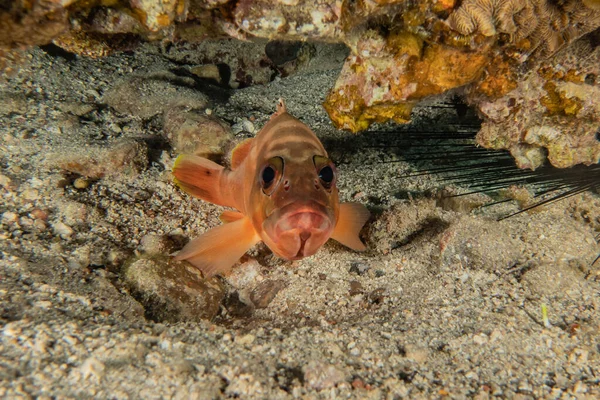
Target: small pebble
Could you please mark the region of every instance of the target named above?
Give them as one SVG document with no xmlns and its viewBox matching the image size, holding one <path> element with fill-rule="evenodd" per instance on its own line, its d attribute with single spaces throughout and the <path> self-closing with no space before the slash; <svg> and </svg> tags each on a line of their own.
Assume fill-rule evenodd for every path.
<svg viewBox="0 0 600 400">
<path fill-rule="evenodd" d="M 90 183 L 88 179 L 82 177 L 78 177 L 73 183 L 73 186 L 78 189 L 81 190 L 88 188 Z"/>
</svg>

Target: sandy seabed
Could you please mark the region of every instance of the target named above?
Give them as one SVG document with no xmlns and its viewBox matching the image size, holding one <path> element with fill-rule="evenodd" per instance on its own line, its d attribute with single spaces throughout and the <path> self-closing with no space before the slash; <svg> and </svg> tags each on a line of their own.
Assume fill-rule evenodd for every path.
<svg viewBox="0 0 600 400">
<path fill-rule="evenodd" d="M 92 61 L 34 49 L 18 73 L 0 84 L 1 189 L 0 352 L 0 398 L 201 398 L 372 398 L 600 398 L 600 278 L 597 267 L 590 267 L 598 252 L 595 236 L 600 227 L 600 200 L 590 192 L 497 223 L 498 212 L 510 212 L 510 204 L 472 212 L 470 196 L 452 203 L 435 201 L 429 190 L 440 185 L 435 176 L 401 178 L 415 169 L 407 161 L 384 162 L 404 129 L 445 131 L 456 120 L 455 111 L 434 101 L 415 110 L 413 123 L 407 127 L 386 125 L 354 137 L 334 129 L 321 105 L 338 72 L 344 55 L 338 47 L 320 46 L 311 64 L 288 77 L 238 90 L 207 88 L 181 72 L 187 68 L 151 44 L 134 52 Z M 363 234 L 370 250 L 358 254 L 334 243 L 328 243 L 314 256 L 294 263 L 277 260 L 263 247 L 253 250 L 231 276 L 217 279 L 225 294 L 212 320 L 171 320 L 147 305 L 123 283 L 123 271 L 151 235 L 173 238 L 175 246 L 217 224 L 221 208 L 192 198 L 173 186 L 169 171 L 176 155 L 163 131 L 163 111 L 169 103 L 202 105 L 231 125 L 257 130 L 267 120 L 280 96 L 286 100 L 289 111 L 313 128 L 339 164 L 341 198 L 364 203 L 374 214 Z M 258 306 L 251 302 L 258 286 L 279 288 L 274 298 Z M 145 91 L 130 93 L 132 82 L 139 82 Z M 87 181 L 68 169 L 93 174 Z"/>
</svg>

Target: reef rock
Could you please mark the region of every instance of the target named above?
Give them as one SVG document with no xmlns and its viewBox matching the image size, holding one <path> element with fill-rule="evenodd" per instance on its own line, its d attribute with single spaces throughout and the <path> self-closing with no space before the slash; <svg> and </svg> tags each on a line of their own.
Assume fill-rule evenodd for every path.
<svg viewBox="0 0 600 400">
<path fill-rule="evenodd" d="M 152 258 L 141 258 L 132 262 L 126 269 L 124 275 L 125 284 L 144 307 L 147 317 L 160 322 L 195 321 L 212 318 L 218 313 L 220 304 L 224 297 L 224 288 L 217 278 L 204 280 L 198 270 L 186 262 L 176 261 L 167 256 L 156 256 Z"/>
<path fill-rule="evenodd" d="M 117 50 L 130 49 L 142 40 L 160 40 L 164 42 L 193 43 L 196 48 L 182 55 L 185 64 L 198 60 L 188 68 L 197 78 L 233 88 L 270 82 L 277 73 L 284 77 L 310 56 L 310 47 L 296 54 L 297 62 L 286 62 L 257 39 L 240 53 L 240 47 L 223 41 L 220 52 L 210 55 L 198 50 L 206 39 L 240 39 L 261 38 L 280 41 L 316 40 L 346 44 L 351 50 L 340 75 L 324 104 L 335 126 L 355 132 L 366 129 L 373 123 L 391 120 L 401 123 L 409 121 L 413 106 L 422 99 L 455 89 L 466 93 L 471 103 L 480 109 L 486 121 L 478 142 L 490 148 L 507 148 L 517 157 L 519 166 L 535 168 L 544 158 L 542 147 L 547 149 L 551 163 L 559 167 L 598 162 L 598 150 L 589 133 L 597 122 L 592 115 L 596 109 L 597 87 L 583 65 L 569 66 L 584 78 L 583 83 L 552 75 L 566 74 L 564 65 L 552 64 L 553 72 L 542 72 L 548 59 L 587 34 L 598 36 L 600 14 L 597 0 L 425 0 L 417 1 L 395 0 L 239 0 L 131 0 L 127 2 L 67 0 L 16 1 L 0 9 L 0 71 L 11 69 L 6 60 L 14 49 L 52 41 L 67 51 L 92 57 L 105 56 Z M 506 103 L 510 119 L 517 118 L 517 125 L 491 116 Z M 149 117 L 149 106 L 125 106 L 124 112 Z M 135 93 L 141 82 L 133 82 L 126 92 Z M 172 57 L 172 49 L 163 45 L 163 55 Z M 517 138 L 516 126 L 528 131 Z M 124 103 L 117 98 L 113 103 Z"/>
<path fill-rule="evenodd" d="M 477 137 L 478 143 L 484 147 L 498 149 L 508 149 L 515 158 L 519 167 L 535 169 L 544 161 L 545 152 L 550 163 L 556 167 L 563 168 L 582 163 L 588 165 L 600 162 L 600 143 L 596 137 L 600 123 L 600 47 L 595 37 L 591 36 L 582 39 L 574 45 L 558 53 L 555 57 L 543 62 L 518 82 L 517 87 L 498 99 L 492 100 L 481 99 L 477 94 L 471 100 L 478 108 L 485 121 Z"/>
</svg>

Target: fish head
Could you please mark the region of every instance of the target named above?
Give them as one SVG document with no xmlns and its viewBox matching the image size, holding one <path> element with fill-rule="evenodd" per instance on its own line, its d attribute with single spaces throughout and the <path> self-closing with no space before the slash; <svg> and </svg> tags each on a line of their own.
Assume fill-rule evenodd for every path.
<svg viewBox="0 0 600 400">
<path fill-rule="evenodd" d="M 339 201 L 337 183 L 337 173 L 333 163 L 322 149 L 311 149 L 310 145 L 305 151 L 297 152 L 293 157 L 288 154 L 273 155 L 264 161 L 257 170 L 255 195 L 256 205 L 255 226 L 260 223 L 263 240 L 275 254 L 290 261 L 313 255 L 332 235 L 339 213 Z"/>
</svg>

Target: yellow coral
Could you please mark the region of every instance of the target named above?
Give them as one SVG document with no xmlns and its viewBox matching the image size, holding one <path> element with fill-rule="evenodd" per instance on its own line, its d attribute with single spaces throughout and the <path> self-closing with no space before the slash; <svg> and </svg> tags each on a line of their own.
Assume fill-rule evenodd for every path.
<svg viewBox="0 0 600 400">
<path fill-rule="evenodd" d="M 558 90 L 555 83 L 551 82 L 547 82 L 544 86 L 544 91 L 546 89 L 547 95 L 541 98 L 540 102 L 547 110 L 550 115 L 557 115 L 562 114 L 568 116 L 576 116 L 579 111 L 582 107 L 582 100 L 574 97 L 568 97 L 562 92 Z"/>
</svg>

